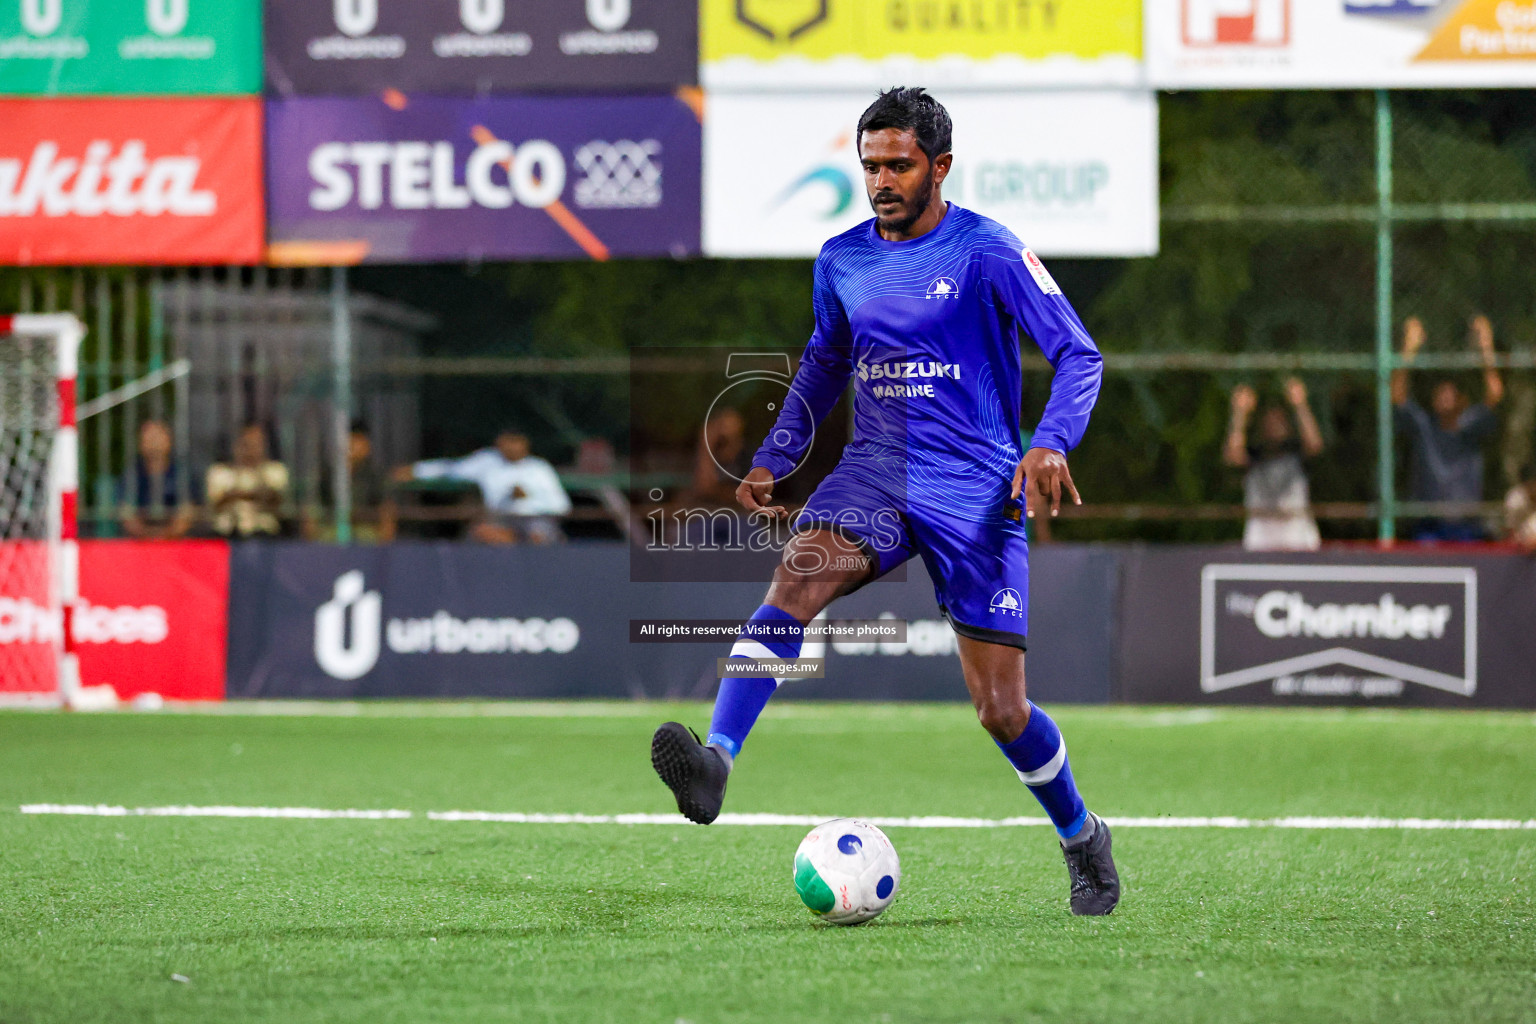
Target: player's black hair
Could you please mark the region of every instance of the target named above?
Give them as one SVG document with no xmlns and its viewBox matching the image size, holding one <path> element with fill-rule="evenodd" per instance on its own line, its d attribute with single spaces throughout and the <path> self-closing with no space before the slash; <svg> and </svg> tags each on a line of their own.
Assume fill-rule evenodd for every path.
<svg viewBox="0 0 1536 1024">
<path fill-rule="evenodd" d="M 881 92 L 878 97 L 863 113 L 857 125 L 857 140 L 861 149 L 864 132 L 892 129 L 909 132 L 913 135 L 919 147 L 931 161 L 938 156 L 951 152 L 952 140 L 952 122 L 947 110 L 921 87 L 896 87 Z"/>
</svg>

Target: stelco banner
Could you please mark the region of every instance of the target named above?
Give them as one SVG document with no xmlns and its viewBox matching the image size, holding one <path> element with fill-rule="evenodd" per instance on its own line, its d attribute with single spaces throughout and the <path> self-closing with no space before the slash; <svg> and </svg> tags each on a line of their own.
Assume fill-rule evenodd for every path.
<svg viewBox="0 0 1536 1024">
<path fill-rule="evenodd" d="M 942 98 L 953 119 L 954 168 L 942 188 L 945 198 L 1004 223 L 1039 254 L 1051 256 L 1143 256 L 1158 251 L 1157 106 L 1152 94 L 1125 91 L 943 94 Z M 704 247 L 706 255 L 720 257 L 814 257 L 828 238 L 872 217 L 855 142 L 855 125 L 870 97 L 861 93 L 812 96 L 710 94 L 706 100 L 705 143 Z M 775 139 L 775 160 L 756 166 L 748 178 L 741 175 L 741 154 L 759 147 L 763 138 Z"/>
<path fill-rule="evenodd" d="M 1536 0 L 1146 0 L 1147 67 L 1150 84 L 1158 88 L 1325 88 L 1528 87 L 1536 84 Z"/>
<path fill-rule="evenodd" d="M 1366 703 L 1448 706 L 1532 706 L 1536 701 L 1536 636 L 1530 628 L 1532 597 L 1536 592 L 1536 561 L 1493 555 L 1454 557 L 1420 554 L 1339 553 L 1310 556 L 1255 555 L 1232 549 L 1131 549 L 1126 553 L 1120 697 L 1131 702 Z"/>
<path fill-rule="evenodd" d="M 0 100 L 0 264 L 210 264 L 255 263 L 261 258 L 264 223 L 260 147 L 261 103 L 257 99 L 219 100 L 165 99 L 157 100 Z"/>
<path fill-rule="evenodd" d="M 692 106 L 671 96 L 454 99 L 398 96 L 392 99 L 287 99 L 267 104 L 271 259 L 280 263 L 542 258 L 553 259 L 691 255 L 699 248 L 700 124 Z"/>
<path fill-rule="evenodd" d="M 299 0 L 266 0 L 266 72 L 268 92 L 283 95 L 372 94 L 388 87 L 407 92 L 486 93 L 499 91 L 668 89 L 697 82 L 697 11 L 693 0 Z"/>
<path fill-rule="evenodd" d="M 259 92 L 261 68 L 260 0 L 0 0 L 0 95 L 253 94 Z"/>
<path fill-rule="evenodd" d="M 898 81 L 943 86 L 996 86 L 1138 85 L 1141 77 L 1141 0 L 756 0 L 701 0 L 702 80 L 709 89 L 815 90 L 830 87 L 880 88 Z"/>
</svg>

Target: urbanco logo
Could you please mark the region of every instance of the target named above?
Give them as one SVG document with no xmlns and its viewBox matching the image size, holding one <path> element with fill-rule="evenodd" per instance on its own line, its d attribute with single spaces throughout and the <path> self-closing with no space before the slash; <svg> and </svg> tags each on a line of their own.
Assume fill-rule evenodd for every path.
<svg viewBox="0 0 1536 1024">
<path fill-rule="evenodd" d="M 378 591 L 366 591 L 363 571 L 355 570 L 344 573 L 335 580 L 332 599 L 318 607 L 315 617 L 314 651 L 317 664 L 329 675 L 339 680 L 356 680 L 375 668 L 380 654 L 382 635 L 382 597 Z"/>
</svg>

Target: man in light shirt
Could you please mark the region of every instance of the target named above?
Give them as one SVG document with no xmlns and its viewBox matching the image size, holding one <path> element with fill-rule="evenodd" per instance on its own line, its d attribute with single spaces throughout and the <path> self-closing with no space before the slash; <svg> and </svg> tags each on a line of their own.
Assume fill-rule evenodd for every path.
<svg viewBox="0 0 1536 1024">
<path fill-rule="evenodd" d="M 407 468 L 411 479 L 450 479 L 474 482 L 480 487 L 487 516 L 470 530 L 472 538 L 486 543 L 503 544 L 521 543 L 546 544 L 563 540 L 558 518 L 568 513 L 572 505 L 553 467 L 544 459 L 531 455 L 527 436 L 518 432 L 504 429 L 496 438 L 494 445 L 459 459 L 422 460 Z"/>
</svg>

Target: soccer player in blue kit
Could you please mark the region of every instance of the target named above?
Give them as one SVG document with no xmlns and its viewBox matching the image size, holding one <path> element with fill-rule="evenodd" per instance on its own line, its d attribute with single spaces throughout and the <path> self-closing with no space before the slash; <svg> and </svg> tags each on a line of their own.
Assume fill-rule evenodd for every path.
<svg viewBox="0 0 1536 1024">
<path fill-rule="evenodd" d="M 788 511 L 771 503 L 775 483 L 800 463 L 819 424 L 854 378 L 854 438 L 791 525 L 793 534 L 762 605 L 745 625 L 731 655 L 751 659 L 793 659 L 800 653 L 804 627 L 832 602 L 921 554 L 942 610 L 955 632 L 964 677 L 981 723 L 1056 825 L 1069 873 L 1071 911 L 1082 916 L 1110 914 L 1121 895 L 1108 825 L 1086 808 L 1075 784 L 1060 730 L 1025 694 L 1028 569 L 1025 515 L 1057 514 L 1064 493 L 1080 504 L 1065 456 L 1081 439 L 1100 388 L 1103 360 L 1075 312 L 1035 254 L 999 223 L 942 200 L 941 186 L 952 165 L 950 115 L 922 89 L 898 88 L 883 92 L 859 119 L 857 141 L 874 218 L 826 242 L 814 267 L 814 330 L 776 422 L 736 494 L 748 512 L 786 518 Z M 690 821 L 708 825 L 720 812 L 729 775 L 748 733 L 779 683 L 774 677 L 723 678 L 705 742 L 679 723 L 664 723 L 652 737 L 652 763 Z M 1052 391 L 1028 451 L 1020 453 L 1021 330 L 1034 340 L 1055 369 Z"/>
</svg>

